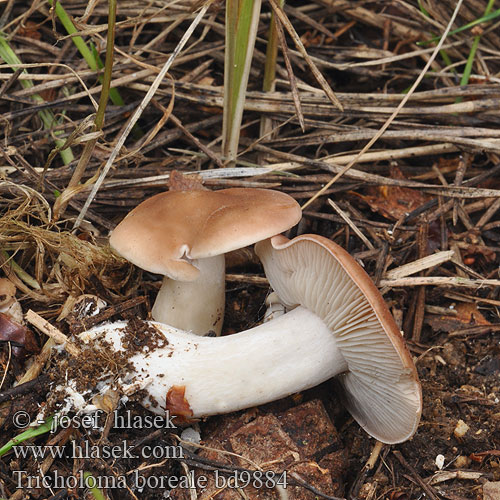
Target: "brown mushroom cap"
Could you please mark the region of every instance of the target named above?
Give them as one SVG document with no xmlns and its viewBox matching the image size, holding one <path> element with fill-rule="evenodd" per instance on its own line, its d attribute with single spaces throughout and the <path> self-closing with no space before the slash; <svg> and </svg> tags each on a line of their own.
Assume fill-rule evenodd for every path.
<svg viewBox="0 0 500 500">
<path fill-rule="evenodd" d="M 146 200 L 129 213 L 111 234 L 110 244 L 121 255 L 136 265 L 151 272 L 165 275 L 173 279 L 183 281 L 193 281 L 198 277 L 199 271 L 185 259 L 200 259 L 222 254 L 248 245 L 285 231 L 297 223 L 302 215 L 300 207 L 294 199 L 287 195 L 277 191 L 262 189 L 231 188 L 217 191 L 182 191 L 161 193 Z"/>
</svg>

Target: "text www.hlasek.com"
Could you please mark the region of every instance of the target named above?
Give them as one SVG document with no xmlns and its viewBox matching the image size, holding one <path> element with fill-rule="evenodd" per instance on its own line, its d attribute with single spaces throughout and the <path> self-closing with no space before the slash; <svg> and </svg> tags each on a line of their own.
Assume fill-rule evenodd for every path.
<svg viewBox="0 0 500 500">
<path fill-rule="evenodd" d="M 144 446 L 139 449 L 135 449 L 124 440 L 121 445 L 93 445 L 89 442 L 85 441 L 80 445 L 73 441 L 70 445 L 60 446 L 38 445 L 13 446 L 13 450 L 16 458 L 27 458 L 31 457 L 42 460 L 49 457 L 54 459 L 59 458 L 104 459 L 128 459 L 141 458 L 145 459 L 150 458 L 159 459 L 172 458 L 174 459 L 183 458 L 182 446 L 164 445 Z"/>
</svg>

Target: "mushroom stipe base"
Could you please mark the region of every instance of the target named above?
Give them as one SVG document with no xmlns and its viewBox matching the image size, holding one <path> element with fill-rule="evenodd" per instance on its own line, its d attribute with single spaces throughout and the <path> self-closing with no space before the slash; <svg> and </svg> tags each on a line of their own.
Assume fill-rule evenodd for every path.
<svg viewBox="0 0 500 500">
<path fill-rule="evenodd" d="M 347 369 L 346 363 L 338 349 L 335 340 L 320 318 L 305 308 L 298 308 L 274 320 L 241 333 L 218 338 L 202 337 L 155 322 L 146 323 L 157 331 L 164 340 L 164 346 L 153 349 L 146 345 L 141 351 L 131 343 L 125 346 L 123 340 L 127 327 L 127 322 L 119 322 L 94 328 L 79 336 L 86 342 L 92 344 L 91 349 L 112 349 L 129 358 L 129 363 L 134 369 L 127 377 L 119 380 L 120 388 L 135 386 L 146 391 L 147 395 L 142 404 L 153 412 L 161 414 L 165 411 L 165 400 L 167 392 L 174 386 L 185 387 L 185 397 L 195 418 L 234 411 L 266 403 L 315 386 Z"/>
</svg>

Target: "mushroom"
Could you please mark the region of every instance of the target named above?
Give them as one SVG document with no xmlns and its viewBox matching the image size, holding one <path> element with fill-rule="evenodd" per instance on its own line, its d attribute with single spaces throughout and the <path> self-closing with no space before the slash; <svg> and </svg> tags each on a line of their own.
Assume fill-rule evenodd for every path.
<svg viewBox="0 0 500 500">
<path fill-rule="evenodd" d="M 200 417 L 238 410 L 272 401 L 309 388 L 336 376 L 342 386 L 347 407 L 353 416 L 368 433 L 384 443 L 402 442 L 412 436 L 418 426 L 421 410 L 421 390 L 415 367 L 393 318 L 373 282 L 349 254 L 326 238 L 314 235 L 302 235 L 290 241 L 280 235 L 258 243 L 256 249 L 272 286 L 282 301 L 291 311 L 257 327 L 236 334 L 218 338 L 201 337 L 158 323 L 151 323 L 163 344 L 157 341 L 134 352 L 126 351 L 138 343 L 125 341 L 127 326 L 125 322 L 101 326 L 85 332 L 85 340 L 98 337 L 94 345 L 124 352 L 133 368 L 121 383 L 144 389 L 147 395 L 142 404 L 160 415 L 167 409 L 172 413 Z"/>
<path fill-rule="evenodd" d="M 421 388 L 416 369 L 402 335 L 380 293 L 373 282 L 363 269 L 342 247 L 323 237 L 315 235 L 303 235 L 291 240 L 279 235 L 256 245 L 256 252 L 261 260 L 272 287 L 286 308 L 303 307 L 321 317 L 328 328 L 335 336 L 337 345 L 347 366 L 347 370 L 339 371 L 337 377 L 345 405 L 355 419 L 368 433 L 384 443 L 395 443 L 404 441 L 413 435 L 420 419 L 422 404 Z"/>
<path fill-rule="evenodd" d="M 282 232 L 295 225 L 301 219 L 301 208 L 294 199 L 281 192 L 263 189 L 232 188 L 215 191 L 171 191 L 159 194 L 143 202 L 130 212 L 111 234 L 109 243 L 121 255 L 136 265 L 148 271 L 164 275 L 164 279 L 152 310 L 153 319 L 202 336 L 212 331 L 220 334 L 224 312 L 225 271 L 224 253 L 241 248 Z"/>
</svg>

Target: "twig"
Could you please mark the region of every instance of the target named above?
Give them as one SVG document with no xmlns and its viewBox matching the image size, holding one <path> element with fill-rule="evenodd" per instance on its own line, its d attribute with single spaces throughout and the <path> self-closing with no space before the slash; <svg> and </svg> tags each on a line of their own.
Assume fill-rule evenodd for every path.
<svg viewBox="0 0 500 500">
<path fill-rule="evenodd" d="M 322 492 L 310 484 L 306 482 L 295 472 L 291 472 L 289 475 L 295 480 L 298 485 L 303 487 L 318 496 L 327 500 L 345 500 L 344 498 L 336 497 L 328 495 Z"/>
<path fill-rule="evenodd" d="M 110 307 L 99 313 L 79 321 L 71 324 L 70 327 L 71 333 L 78 334 L 102 322 L 107 320 L 116 315 L 124 312 L 146 302 L 146 298 L 144 296 L 140 296 L 128 300 L 119 304 Z"/>
<path fill-rule="evenodd" d="M 32 380 L 18 385 L 17 385 L 6 390 L 0 393 L 0 403 L 17 398 L 19 396 L 28 392 L 30 392 L 36 389 L 36 392 L 40 392 L 40 390 L 49 380 L 48 376 L 42 375 Z"/>
<path fill-rule="evenodd" d="M 436 493 L 434 489 L 430 485 L 426 484 L 423 480 L 417 473 L 415 469 L 406 461 L 401 452 L 397 450 L 393 450 L 393 454 L 408 471 L 409 471 L 411 475 L 417 483 L 427 495 L 431 500 L 440 500 Z"/>
<path fill-rule="evenodd" d="M 491 286 L 496 287 L 500 286 L 500 280 L 490 279 L 479 280 L 477 279 L 467 279 L 459 277 L 437 277 L 428 276 L 424 277 L 405 278 L 391 279 L 385 279 L 381 280 L 380 285 L 382 287 L 386 286 L 391 287 L 432 285 L 451 286 L 463 287 L 478 288 L 485 286 Z"/>
<path fill-rule="evenodd" d="M 415 342 L 420 342 L 421 332 L 423 326 L 425 310 L 425 301 L 426 291 L 425 286 L 419 286 L 416 292 L 415 311 L 413 320 L 412 339 Z M 428 235 L 428 223 L 420 224 L 417 236 L 418 256 L 420 260 L 425 258 L 427 253 Z M 425 276 L 424 272 L 420 270 L 420 276 Z"/>
<path fill-rule="evenodd" d="M 43 347 L 41 351 L 35 358 L 33 362 L 25 373 L 18 382 L 19 386 L 33 380 L 39 376 L 45 364 L 49 358 L 53 348 L 56 344 L 52 338 L 49 338 Z"/>
<path fill-rule="evenodd" d="M 368 460 L 365 465 L 366 468 L 370 470 L 374 468 L 377 461 L 384 446 L 385 445 L 381 442 L 377 440 L 370 454 L 370 456 Z"/>
<path fill-rule="evenodd" d="M 451 250 L 449 251 L 444 251 L 436 253 L 388 271 L 385 276 L 386 279 L 397 279 L 406 277 L 419 272 L 439 265 L 445 262 L 452 260 L 455 252 Z"/>
<path fill-rule="evenodd" d="M 457 300 L 463 302 L 469 302 L 474 303 L 472 302 L 483 303 L 488 304 L 496 306 L 500 306 L 500 301 L 498 300 L 491 299 L 467 295 L 462 293 L 456 292 L 445 292 L 444 296 L 453 300 Z"/>
<path fill-rule="evenodd" d="M 192 453 L 187 449 L 183 447 L 183 458 L 179 459 L 189 465 L 203 470 L 216 471 L 220 474 L 230 474 L 232 475 L 239 472 L 252 475 L 258 473 L 262 473 L 262 470 L 253 470 L 213 461 L 196 455 Z M 308 483 L 303 480 L 295 472 L 289 472 L 287 476 L 287 486 L 293 485 L 297 486 L 301 486 L 319 496 L 327 500 L 345 500 L 338 497 L 334 497 L 321 492 Z M 281 473 L 272 471 L 265 471 L 269 474 L 272 472 L 275 474 L 277 481 L 281 477 Z"/>
<path fill-rule="evenodd" d="M 495 214 L 500 208 L 500 198 L 499 198 L 494 201 L 494 202 L 486 211 L 481 217 L 478 221 L 475 226 L 478 229 L 482 229 L 484 225 L 486 225 L 489 221 Z"/>
<path fill-rule="evenodd" d="M 9 369 L 12 357 L 12 342 L 8 342 L 8 353 L 7 360 L 3 369 L 4 374 L 3 372 L 2 378 L 0 381 L 0 389 L 2 388 L 8 373 L 9 373 Z"/>
<path fill-rule="evenodd" d="M 477 336 L 500 331 L 500 325 L 496 324 L 497 325 L 483 325 L 470 327 L 452 331 L 447 334 L 451 337 L 458 337 Z"/>
<path fill-rule="evenodd" d="M 226 274 L 226 281 L 233 282 L 248 283 L 261 286 L 269 286 L 269 282 L 267 278 L 259 276 L 254 275 L 242 274 Z"/>
<path fill-rule="evenodd" d="M 64 344 L 64 347 L 68 353 L 75 357 L 80 356 L 80 349 L 72 342 L 68 338 L 68 337 L 42 317 L 30 309 L 26 314 L 26 321 L 30 323 L 52 339 L 58 344 Z"/>
<path fill-rule="evenodd" d="M 376 286 L 379 287 L 383 274 L 389 264 L 388 260 L 389 248 L 389 243 L 384 241 L 380 243 L 381 248 L 375 249 L 378 253 L 376 260 L 375 273 L 373 277 L 373 280 Z"/>
<path fill-rule="evenodd" d="M 460 186 L 464 178 L 465 172 L 467 168 L 471 161 L 470 154 L 464 154 L 460 159 L 458 167 L 456 171 L 454 183 L 455 186 Z M 455 227 L 457 223 L 459 203 L 458 200 L 454 200 L 454 203 L 452 215 L 453 224 Z"/>
<path fill-rule="evenodd" d="M 465 480 L 473 480 L 475 481 L 488 474 L 485 472 L 467 471 L 460 470 L 456 471 L 441 471 L 436 473 L 428 479 L 430 485 L 436 484 L 450 480 L 454 479 Z"/>
<path fill-rule="evenodd" d="M 373 245 L 366 237 L 357 227 L 345 212 L 339 207 L 330 199 L 328 199 L 328 202 L 334 209 L 339 215 L 349 226 L 362 241 L 366 245 L 368 249 L 372 250 L 375 248 Z"/>
<path fill-rule="evenodd" d="M 366 479 L 369 472 L 373 470 L 378 459 L 384 447 L 383 443 L 377 440 L 374 445 L 370 454 L 369 458 L 361 470 L 359 471 L 358 476 L 354 482 L 349 493 L 348 498 L 353 500 L 358 498 L 358 494 Z M 382 461 L 389 450 L 389 447 L 386 447 L 384 451 L 384 455 Z"/>
</svg>

